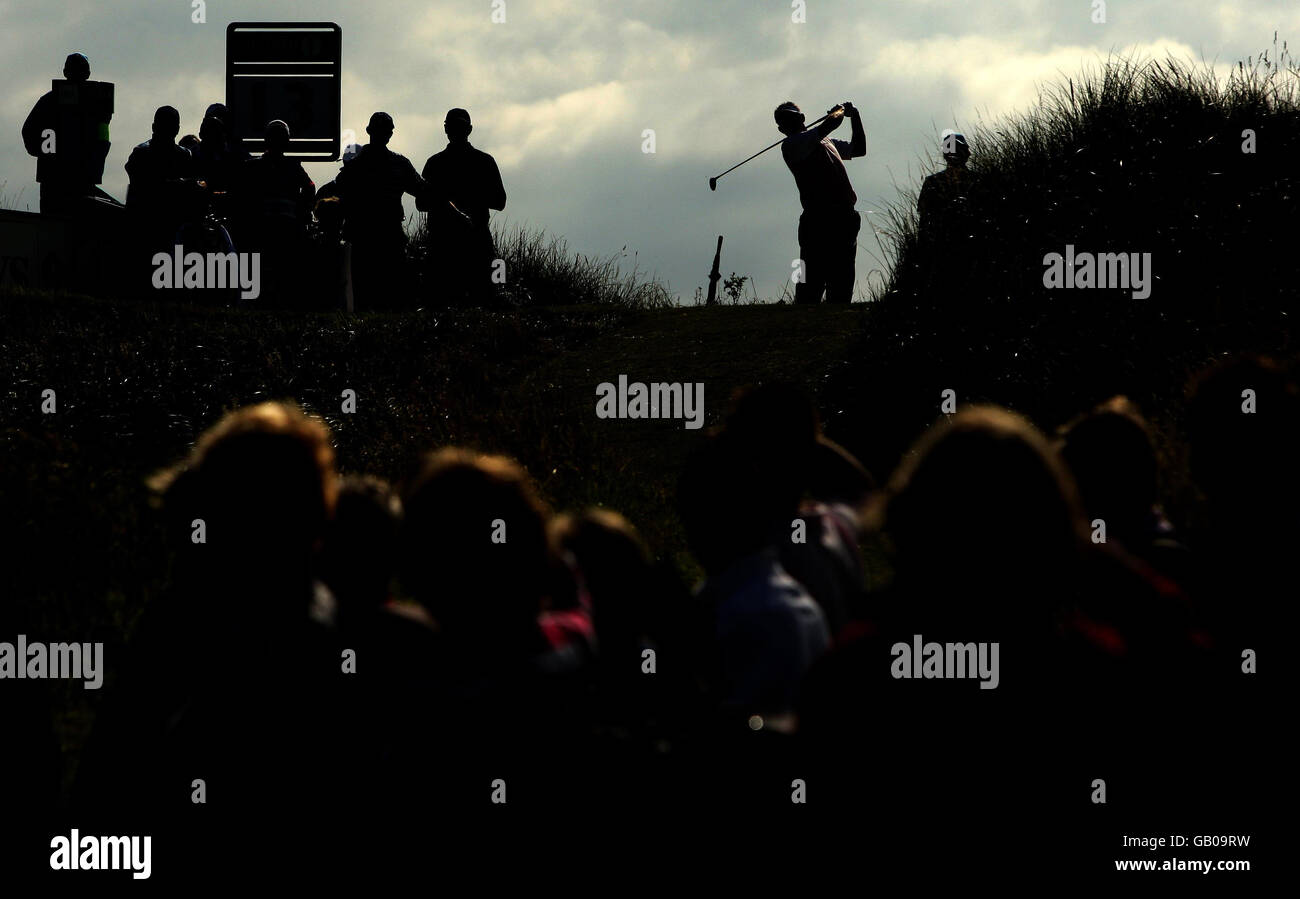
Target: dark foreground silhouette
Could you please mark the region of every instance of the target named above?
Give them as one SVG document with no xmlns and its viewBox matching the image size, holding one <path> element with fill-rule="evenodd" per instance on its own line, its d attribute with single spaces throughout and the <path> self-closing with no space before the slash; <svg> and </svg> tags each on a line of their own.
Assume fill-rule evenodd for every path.
<svg viewBox="0 0 1300 899">
<path fill-rule="evenodd" d="M 702 438 L 679 483 L 679 512 L 706 579 L 692 593 L 653 557 L 630 522 L 606 509 L 555 515 L 513 460 L 450 447 L 428 455 L 399 492 L 375 478 L 337 477 L 326 425 L 287 405 L 267 403 L 230 412 L 203 435 L 187 459 L 154 478 L 174 558 L 170 593 L 148 606 L 83 756 L 70 808 L 50 813 L 51 832 L 155 834 L 155 876 L 191 877 L 219 866 L 223 843 L 237 833 L 245 863 L 275 865 L 285 852 L 349 850 L 358 867 L 408 841 L 466 854 L 562 821 L 679 828 L 700 817 L 730 821 L 731 833 L 844 826 L 901 859 L 983 853 L 1024 866 L 1067 864 L 1100 874 L 1125 828 L 1256 832 L 1274 715 L 1242 652 L 1274 658 L 1277 605 L 1296 528 L 1296 386 L 1269 361 L 1245 359 L 1206 373 L 1195 387 L 1191 452 L 1212 513 L 1209 532 L 1181 537 L 1154 503 L 1155 462 L 1142 416 L 1121 398 L 1087 413 L 1051 442 L 1023 418 L 997 407 L 969 407 L 929 429 L 882 489 L 847 452 L 826 439 L 802 391 L 776 383 L 738 394 L 726 423 Z M 26 801 L 48 809 L 56 756 L 40 691 L 28 690 L 18 708 Z M 888 547 L 893 579 L 864 584 L 860 551 L 869 544 Z M 960 670 L 951 654 L 902 657 L 929 644 L 972 648 Z M 1241 384 L 1255 385 L 1258 411 L 1243 413 Z M 39 861 L 49 852 L 26 836 L 22 857 Z M 1104 780 L 1108 804 L 1094 803 L 1095 779 Z"/>
</svg>

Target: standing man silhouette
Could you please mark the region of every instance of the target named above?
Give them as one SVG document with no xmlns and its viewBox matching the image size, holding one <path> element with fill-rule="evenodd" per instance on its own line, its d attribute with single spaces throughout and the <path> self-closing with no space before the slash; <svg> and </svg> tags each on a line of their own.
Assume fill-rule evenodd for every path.
<svg viewBox="0 0 1300 899">
<path fill-rule="evenodd" d="M 405 239 L 402 194 L 409 193 L 420 199 L 428 187 L 408 159 L 387 147 L 395 129 L 392 117 L 387 112 L 375 112 L 365 128 L 371 139 L 335 177 L 335 186 L 344 208 L 344 238 L 352 243 L 354 293 L 359 304 L 372 308 L 381 302 L 387 305 L 407 305 L 409 285 L 405 277 Z"/>
<path fill-rule="evenodd" d="M 941 149 L 946 165 L 945 170 L 925 177 L 918 199 L 919 228 L 922 238 L 928 242 L 945 244 L 955 239 L 969 235 L 969 230 L 973 224 L 969 199 L 969 192 L 973 178 L 966 165 L 971 154 L 966 138 L 961 133 L 948 129 L 941 134 Z"/>
<path fill-rule="evenodd" d="M 489 224 L 490 210 L 504 210 L 506 195 L 499 170 L 492 156 L 472 146 L 468 140 L 472 127 L 469 112 L 454 107 L 445 116 L 444 127 L 449 143 L 444 150 L 429 157 L 422 172 L 423 179 L 430 185 L 430 195 L 423 205 L 417 201 L 417 207 L 430 212 L 428 232 L 429 245 L 427 258 L 430 283 L 441 281 L 451 302 L 460 302 L 468 295 L 471 301 L 487 296 L 492 288 L 492 269 L 496 252 Z M 435 208 L 444 198 L 469 221 L 442 206 Z"/>
<path fill-rule="evenodd" d="M 251 249 L 262 253 L 263 294 L 272 302 L 303 301 L 302 279 L 295 277 L 301 266 L 316 188 L 299 160 L 285 156 L 291 145 L 291 130 L 283 120 L 273 120 L 267 124 L 265 131 L 264 154 L 241 163 L 236 191 L 244 237 Z"/>
<path fill-rule="evenodd" d="M 862 221 L 854 207 L 857 199 L 843 165 L 844 160 L 865 155 L 865 136 L 859 113 L 852 103 L 846 101 L 812 129 L 804 129 L 805 117 L 793 100 L 776 107 L 774 116 L 778 129 L 788 137 L 782 144 L 783 156 L 796 181 L 803 210 L 798 226 L 802 279 L 796 286 L 795 304 L 818 304 L 824 292 L 828 303 L 851 303 L 855 278 L 856 239 Z M 833 140 L 827 136 L 841 125 L 846 115 L 852 124 L 852 141 Z"/>
<path fill-rule="evenodd" d="M 177 231 L 187 216 L 186 181 L 197 178 L 193 159 L 190 153 L 175 142 L 180 128 L 179 112 L 172 106 L 162 106 L 155 111 L 151 138 L 133 149 L 125 165 L 129 180 L 126 204 L 138 235 L 152 252 L 157 250 L 170 251 Z"/>
<path fill-rule="evenodd" d="M 89 81 L 90 63 L 81 52 L 67 55 L 63 70 L 64 82 L 55 81 L 52 90 L 41 96 L 22 126 L 22 135 L 26 152 L 38 159 L 37 176 L 40 192 L 40 211 L 46 214 L 75 214 L 85 197 L 109 198 L 95 186 L 102 182 L 104 163 L 110 147 L 109 126 L 113 111 L 112 84 Z"/>
</svg>

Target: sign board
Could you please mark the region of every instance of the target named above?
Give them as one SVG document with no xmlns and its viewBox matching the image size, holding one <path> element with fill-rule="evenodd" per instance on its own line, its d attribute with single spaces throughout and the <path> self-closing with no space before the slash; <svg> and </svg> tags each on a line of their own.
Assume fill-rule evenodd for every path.
<svg viewBox="0 0 1300 899">
<path fill-rule="evenodd" d="M 226 102 L 231 118 L 234 138 L 249 153 L 261 153 L 266 124 L 278 118 L 290 126 L 291 144 L 287 156 L 320 161 L 338 160 L 340 153 L 341 94 L 341 27 L 334 23 L 285 23 L 235 22 L 228 25 L 226 35 Z"/>
</svg>

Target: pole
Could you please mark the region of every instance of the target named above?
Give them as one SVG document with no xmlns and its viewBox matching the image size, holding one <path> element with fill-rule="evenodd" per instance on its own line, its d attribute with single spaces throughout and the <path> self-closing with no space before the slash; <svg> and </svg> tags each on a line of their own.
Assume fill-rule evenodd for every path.
<svg viewBox="0 0 1300 899">
<path fill-rule="evenodd" d="M 717 239 L 717 245 L 713 262 L 712 269 L 709 276 L 709 286 L 706 303 L 708 306 L 716 305 L 717 299 L 717 283 L 721 279 L 720 270 L 720 254 L 723 241 L 723 236 L 719 235 Z"/>
</svg>

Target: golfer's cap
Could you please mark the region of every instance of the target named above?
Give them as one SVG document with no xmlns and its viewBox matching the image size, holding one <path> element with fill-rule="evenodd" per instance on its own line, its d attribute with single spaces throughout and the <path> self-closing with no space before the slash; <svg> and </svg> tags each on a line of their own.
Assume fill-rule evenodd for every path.
<svg viewBox="0 0 1300 899">
<path fill-rule="evenodd" d="M 390 114 L 381 111 L 375 113 L 369 118 L 368 129 L 377 129 L 391 131 L 395 128 L 394 121 Z"/>
<path fill-rule="evenodd" d="M 774 113 L 774 118 L 778 124 L 785 120 L 801 117 L 803 113 L 793 101 L 787 101 L 777 107 Z"/>
<path fill-rule="evenodd" d="M 453 108 L 448 111 L 445 117 L 444 125 L 456 122 L 467 125 L 471 124 L 470 114 L 464 108 Z"/>
</svg>

